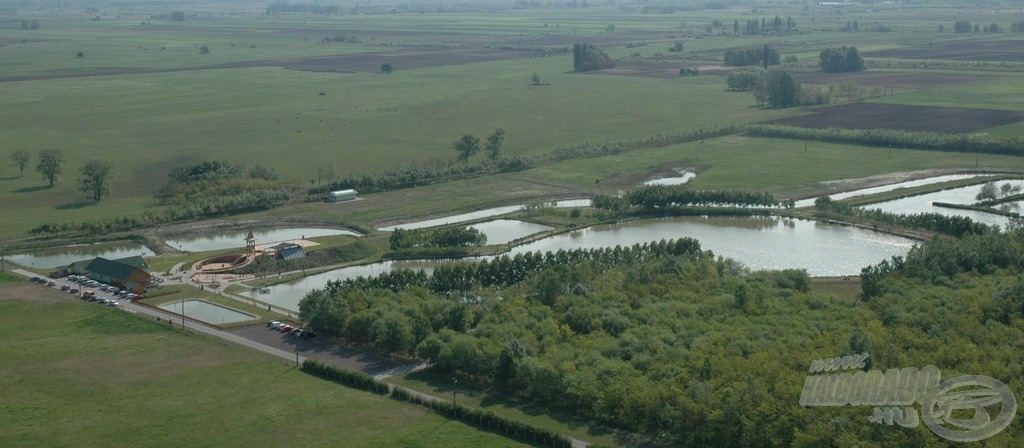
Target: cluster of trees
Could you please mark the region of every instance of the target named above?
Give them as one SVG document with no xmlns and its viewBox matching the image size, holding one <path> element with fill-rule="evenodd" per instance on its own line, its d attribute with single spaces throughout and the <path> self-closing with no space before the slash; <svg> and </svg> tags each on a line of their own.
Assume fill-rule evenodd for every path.
<svg viewBox="0 0 1024 448">
<path fill-rule="evenodd" d="M 1000 32 L 1000 28 L 998 24 L 994 23 L 984 26 L 977 24 L 972 24 L 968 21 L 958 21 L 954 23 L 953 29 L 955 33 L 961 33 L 959 34 L 975 32 L 976 33 L 982 32 L 989 33 L 996 33 Z M 1014 32 L 1024 32 L 1024 25 L 1017 25 L 1021 22 L 1013 22 L 1010 29 Z M 939 32 L 943 31 L 942 27 L 940 26 Z"/>
<path fill-rule="evenodd" d="M 683 77 L 694 76 L 699 76 L 699 69 L 695 67 L 684 67 L 679 69 L 679 76 Z"/>
<path fill-rule="evenodd" d="M 777 35 L 787 33 L 793 31 L 796 27 L 796 23 L 792 17 L 786 17 L 784 21 L 780 16 L 775 16 L 772 22 L 767 22 L 764 16 L 760 21 L 753 19 L 747 20 L 745 27 L 741 28 L 740 24 L 738 19 L 734 19 L 733 32 L 737 34 L 741 34 L 749 36 L 758 35 L 768 35 L 772 34 Z"/>
<path fill-rule="evenodd" d="M 956 134 L 879 129 L 859 130 L 840 128 L 819 129 L 777 125 L 746 125 L 743 131 L 749 136 L 769 138 L 780 138 L 854 144 L 883 147 L 896 147 L 914 149 L 961 152 L 976 152 L 1016 156 L 1024 156 L 1024 138 L 974 134 Z"/>
<path fill-rule="evenodd" d="M 399 292 L 408 288 L 424 288 L 435 294 L 448 294 L 457 292 L 465 296 L 467 292 L 478 288 L 505 287 L 520 284 L 533 275 L 550 267 L 565 266 L 585 262 L 607 267 L 634 263 L 649 258 L 669 255 L 693 257 L 708 256 L 712 254 L 701 252 L 699 241 L 689 238 L 682 238 L 677 240 L 662 241 L 613 248 L 561 250 L 554 252 L 526 252 L 514 256 L 502 255 L 490 261 L 485 259 L 475 263 L 451 263 L 440 266 L 428 275 L 423 271 L 397 269 L 370 278 L 361 277 L 328 283 L 326 290 L 329 294 L 334 294 L 345 288 L 352 288 L 362 291 L 381 289 Z M 557 282 L 549 282 L 541 297 L 548 297 L 560 287 Z"/>
<path fill-rule="evenodd" d="M 755 47 L 743 49 L 733 49 L 724 51 L 724 59 L 723 66 L 738 66 L 761 65 L 766 67 L 770 65 L 780 65 L 780 56 L 777 50 L 767 45 L 760 47 Z"/>
<path fill-rule="evenodd" d="M 335 4 L 331 4 L 316 2 L 305 2 L 291 3 L 284 1 L 279 1 L 269 5 L 266 10 L 267 15 L 282 13 L 296 13 L 319 14 L 339 14 L 339 7 Z"/>
<path fill-rule="evenodd" d="M 99 201 L 103 195 L 110 192 L 110 184 L 112 180 L 113 166 L 110 162 L 102 159 L 92 159 L 87 161 L 80 167 L 81 177 L 79 178 L 80 190 L 90 193 L 94 200 Z M 51 187 L 63 172 L 64 166 L 64 160 L 63 153 L 58 150 L 49 149 L 40 151 L 35 169 Z M 19 176 L 23 176 L 25 170 L 30 163 L 32 155 L 26 150 L 16 150 L 10 156 L 13 166 L 19 169 Z"/>
<path fill-rule="evenodd" d="M 23 20 L 20 24 L 20 29 L 25 30 L 36 30 L 40 29 L 40 25 L 38 21 L 31 21 Z"/>
<path fill-rule="evenodd" d="M 998 276 L 1003 275 L 1012 278 L 1012 283 L 998 291 L 994 298 L 990 292 L 986 294 L 986 300 L 995 299 L 993 304 L 1002 308 L 998 314 L 1004 324 L 1007 308 L 1015 310 L 1014 319 L 1024 318 L 1024 295 L 1011 294 L 1015 290 L 1019 291 L 1021 282 L 1016 277 L 1024 266 L 1024 229 L 1018 221 L 1013 223 L 1004 231 L 994 231 L 977 234 L 966 234 L 959 238 L 946 238 L 936 237 L 924 244 L 914 246 L 905 257 L 896 257 L 862 269 L 862 300 L 869 300 L 892 294 L 899 294 L 907 289 L 906 280 L 937 285 L 952 284 L 954 280 L 966 281 L 965 276 L 970 275 Z"/>
<path fill-rule="evenodd" d="M 958 237 L 966 235 L 982 234 L 994 231 L 991 226 L 976 222 L 967 217 L 959 216 L 950 216 L 934 213 L 896 214 L 883 211 L 879 209 L 871 209 L 856 207 L 844 202 L 833 201 L 830 197 L 824 196 L 816 199 L 815 204 L 815 215 L 822 218 L 846 220 L 854 219 L 878 226 L 897 226 L 928 231 Z"/>
<path fill-rule="evenodd" d="M 207 161 L 176 166 L 169 172 L 167 181 L 157 192 L 157 198 L 169 203 L 180 205 L 206 198 L 221 196 L 232 196 L 250 192 L 278 190 L 283 189 L 276 170 L 259 164 L 248 170 L 241 164 L 222 160 L 220 161 Z"/>
<path fill-rule="evenodd" d="M 996 182 L 986 182 L 974 199 L 983 203 L 991 203 L 1004 198 L 1021 193 L 1022 189 L 1020 185 L 1013 185 L 1009 183 L 1005 183 L 1001 186 L 997 187 Z"/>
<path fill-rule="evenodd" d="M 1011 23 L 1010 28 L 1012 32 L 1017 33 L 1024 33 L 1024 21 L 1016 21 Z"/>
<path fill-rule="evenodd" d="M 578 72 L 582 72 L 612 68 L 616 67 L 616 61 L 608 55 L 600 48 L 594 44 L 576 43 L 573 46 L 573 63 L 574 71 Z"/>
<path fill-rule="evenodd" d="M 819 66 L 823 72 L 848 72 L 863 71 L 865 67 L 863 59 L 856 48 L 843 46 L 839 48 L 831 48 L 823 50 L 819 55 Z"/>
<path fill-rule="evenodd" d="M 769 193 L 728 190 L 695 190 L 683 185 L 650 185 L 628 192 L 623 198 L 603 195 L 597 195 L 592 201 L 593 208 L 616 211 L 625 211 L 631 208 L 643 210 L 665 209 L 683 207 L 774 207 L 787 206 L 792 207 L 792 201 L 785 203 L 778 201 Z"/>
<path fill-rule="evenodd" d="M 801 104 L 809 105 L 827 103 L 827 95 L 821 94 L 820 89 L 814 90 L 804 90 L 801 84 L 785 71 L 778 69 L 770 70 L 749 70 L 741 72 L 731 72 L 726 79 L 727 86 L 730 90 L 739 91 L 752 91 L 755 98 L 759 105 L 767 105 L 773 107 L 789 107 Z"/>
<path fill-rule="evenodd" d="M 477 229 L 465 226 L 442 226 L 433 228 L 415 229 L 405 229 L 399 228 L 394 230 L 389 238 L 390 247 L 394 250 L 403 250 L 415 248 L 435 248 L 448 251 L 463 249 L 469 246 L 482 246 L 487 244 L 487 237 Z"/>
<path fill-rule="evenodd" d="M 182 22 L 186 20 L 186 16 L 185 12 L 181 11 L 173 11 L 170 16 L 171 20 L 175 22 Z"/>
<path fill-rule="evenodd" d="M 466 134 L 452 144 L 457 154 L 457 161 L 466 162 L 474 155 L 480 151 L 480 139 L 472 134 Z M 502 157 L 502 151 L 504 144 L 504 138 L 505 130 L 498 128 L 488 138 L 484 149 L 489 159 L 493 161 L 498 160 Z"/>
</svg>

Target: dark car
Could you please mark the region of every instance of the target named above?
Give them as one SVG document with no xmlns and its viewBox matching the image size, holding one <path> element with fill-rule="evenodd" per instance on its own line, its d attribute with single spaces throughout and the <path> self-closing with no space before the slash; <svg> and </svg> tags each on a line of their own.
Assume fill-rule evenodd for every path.
<svg viewBox="0 0 1024 448">
<path fill-rule="evenodd" d="M 63 285 L 59 288 L 63 291 L 69 291 L 71 289 L 70 286 L 66 285 Z"/>
</svg>

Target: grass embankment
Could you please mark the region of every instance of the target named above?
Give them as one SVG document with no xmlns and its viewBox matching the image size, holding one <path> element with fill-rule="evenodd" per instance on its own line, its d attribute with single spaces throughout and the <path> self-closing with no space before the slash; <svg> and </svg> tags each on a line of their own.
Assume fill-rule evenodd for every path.
<svg viewBox="0 0 1024 448">
<path fill-rule="evenodd" d="M 356 391 L 303 374 L 289 364 L 233 345 L 186 333 L 118 310 L 72 299 L 56 291 L 27 284 L 0 286 L 0 339 L 6 341 L 0 348 L 0 414 L 0 445 L 5 446 L 168 446 L 266 446 L 439 447 L 519 447 L 526 446 L 440 417 L 425 410 L 368 393 Z"/>
</svg>

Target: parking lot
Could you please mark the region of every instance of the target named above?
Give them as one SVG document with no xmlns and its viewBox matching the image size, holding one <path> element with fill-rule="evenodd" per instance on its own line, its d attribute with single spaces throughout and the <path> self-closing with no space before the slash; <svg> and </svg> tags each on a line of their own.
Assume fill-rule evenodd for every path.
<svg viewBox="0 0 1024 448">
<path fill-rule="evenodd" d="M 260 324 L 226 330 L 231 333 L 277 349 L 293 352 L 298 343 L 300 355 L 344 368 L 373 374 L 398 367 L 402 364 L 372 354 L 366 353 L 350 347 L 341 346 L 320 338 L 300 338 L 288 333 L 284 333 L 271 329 L 264 322 Z"/>
</svg>

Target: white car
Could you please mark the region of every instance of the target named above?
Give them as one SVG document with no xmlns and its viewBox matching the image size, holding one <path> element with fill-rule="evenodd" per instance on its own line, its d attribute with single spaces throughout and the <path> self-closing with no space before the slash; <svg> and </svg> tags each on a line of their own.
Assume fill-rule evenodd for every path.
<svg viewBox="0 0 1024 448">
<path fill-rule="evenodd" d="M 106 304 L 106 305 L 115 307 L 119 306 L 119 302 L 118 302 L 114 300 L 108 300 Z"/>
<path fill-rule="evenodd" d="M 283 324 L 281 322 L 277 321 L 271 321 L 268 323 L 268 327 L 271 329 L 276 329 L 280 328 Z"/>
</svg>

